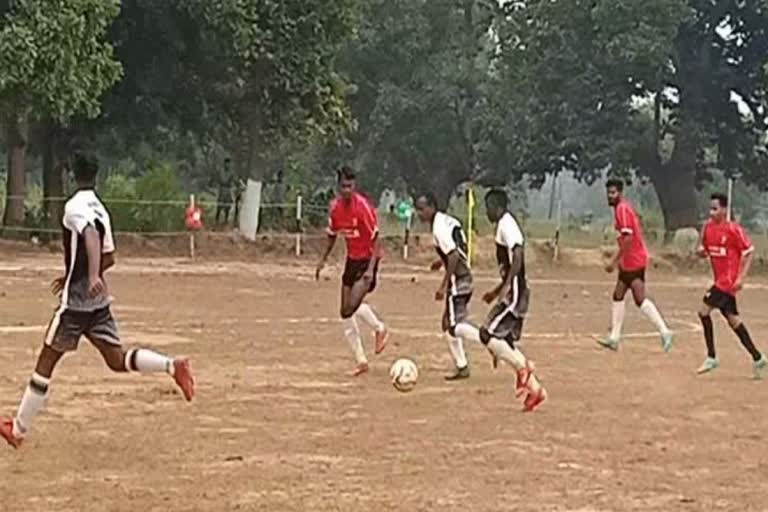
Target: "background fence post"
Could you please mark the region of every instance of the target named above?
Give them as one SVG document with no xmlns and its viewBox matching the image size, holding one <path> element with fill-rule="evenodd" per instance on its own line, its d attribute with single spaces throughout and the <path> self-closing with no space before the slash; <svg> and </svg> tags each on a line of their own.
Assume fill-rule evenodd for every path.
<svg viewBox="0 0 768 512">
<path fill-rule="evenodd" d="M 195 258 L 195 254 L 196 250 L 195 243 L 195 231 L 190 229 L 189 238 L 189 251 L 190 257 L 193 261 Z M 190 193 L 189 205 L 191 210 L 194 211 L 195 205 L 195 195 Z"/>
<path fill-rule="evenodd" d="M 302 222 L 302 196 L 298 194 L 296 201 L 296 229 L 297 229 L 295 241 L 295 254 L 297 257 L 301 256 Z"/>
</svg>

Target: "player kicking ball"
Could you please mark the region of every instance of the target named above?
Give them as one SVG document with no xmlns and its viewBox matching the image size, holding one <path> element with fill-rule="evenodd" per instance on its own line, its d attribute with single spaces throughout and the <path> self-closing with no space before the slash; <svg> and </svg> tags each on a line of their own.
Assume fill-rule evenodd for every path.
<svg viewBox="0 0 768 512">
<path fill-rule="evenodd" d="M 447 335 L 449 350 L 455 366 L 455 371 L 444 378 L 448 381 L 455 381 L 470 378 L 470 370 L 464 347 L 464 339 L 479 339 L 478 329 L 467 321 L 469 314 L 468 306 L 473 292 L 473 278 L 467 262 L 467 246 L 466 237 L 459 220 L 438 210 L 436 198 L 431 193 L 418 197 L 414 206 L 421 221 L 430 225 L 435 249 L 440 258 L 431 265 L 432 270 L 444 269 L 444 276 L 438 289 L 435 294 L 435 301 L 445 302 L 442 320 L 442 330 Z"/>
<path fill-rule="evenodd" d="M 662 316 L 653 302 L 646 295 L 645 280 L 648 257 L 640 222 L 632 206 L 623 196 L 624 182 L 615 178 L 606 183 L 607 198 L 609 205 L 614 208 L 615 228 L 618 234 L 618 250 L 606 267 L 606 271 L 612 273 L 618 266 L 618 278 L 613 295 L 611 332 L 607 338 L 597 339 L 600 345 L 615 351 L 619 349 L 625 312 L 625 296 L 631 289 L 635 304 L 660 332 L 662 349 L 667 352 L 671 349 L 673 341 L 673 333 L 667 326 Z"/>
<path fill-rule="evenodd" d="M 317 281 L 340 233 L 346 240 L 347 256 L 342 278 L 341 303 L 340 312 L 344 333 L 356 360 L 356 367 L 351 375 L 358 376 L 369 371 L 369 367 L 356 318 L 358 317 L 371 327 L 375 334 L 375 354 L 381 353 L 387 344 L 388 330 L 369 305 L 363 302 L 366 295 L 374 291 L 377 283 L 378 266 L 380 258 L 376 212 L 366 197 L 356 191 L 356 175 L 350 167 L 342 167 L 337 174 L 339 195 L 330 205 L 327 246 L 317 266 L 315 276 Z"/>
<path fill-rule="evenodd" d="M 508 208 L 508 198 L 504 190 L 494 189 L 486 194 L 485 199 L 487 215 L 490 221 L 496 224 L 496 256 L 502 280 L 496 287 L 483 296 L 483 300 L 489 304 L 496 302 L 489 312 L 480 332 L 480 340 L 495 356 L 511 365 L 517 372 L 516 396 L 525 396 L 523 410 L 530 413 L 546 400 L 547 393 L 533 373 L 533 365 L 514 344 L 520 340 L 525 315 L 529 308 L 530 290 L 527 283 L 524 256 L 524 237 L 517 221 Z"/>
<path fill-rule="evenodd" d="M 171 358 L 147 349 L 125 350 L 121 343 L 116 322 L 110 308 L 111 300 L 103 274 L 115 264 L 115 247 L 109 214 L 94 190 L 98 168 L 96 160 L 77 154 L 74 163 L 74 175 L 77 187 L 75 194 L 67 201 L 62 222 L 65 260 L 65 276 L 54 281 L 53 292 L 60 295 L 60 304 L 51 321 L 32 377 L 23 395 L 15 418 L 0 418 L 0 434 L 13 448 L 19 448 L 30 428 L 35 417 L 43 407 L 49 394 L 50 382 L 56 365 L 65 353 L 76 350 L 81 337 L 85 336 L 98 350 L 109 368 L 116 372 L 167 373 L 173 378 L 187 400 L 192 400 L 194 393 L 194 382 L 188 360 Z"/>
<path fill-rule="evenodd" d="M 716 193 L 711 196 L 710 211 L 710 218 L 702 229 L 699 255 L 710 259 L 715 282 L 705 296 L 699 314 L 703 328 L 707 351 L 707 358 L 698 370 L 699 374 L 709 373 L 720 365 L 716 355 L 712 320 L 710 314 L 713 309 L 718 309 L 724 316 L 744 347 L 753 358 L 753 375 L 755 379 L 761 379 L 768 364 L 768 360 L 757 350 L 746 327 L 739 316 L 736 295 L 743 287 L 753 260 L 754 248 L 749 238 L 739 224 L 727 220 L 728 210 L 728 198 L 723 194 Z"/>
</svg>

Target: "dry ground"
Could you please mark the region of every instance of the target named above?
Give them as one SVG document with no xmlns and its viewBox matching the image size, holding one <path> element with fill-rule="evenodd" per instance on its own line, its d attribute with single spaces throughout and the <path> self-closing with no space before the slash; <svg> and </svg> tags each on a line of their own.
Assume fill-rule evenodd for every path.
<svg viewBox="0 0 768 512">
<path fill-rule="evenodd" d="M 768 448 L 766 444 L 768 384 L 750 381 L 750 361 L 721 321 L 716 322 L 722 368 L 704 379 L 693 374 L 704 353 L 694 313 L 709 278 L 650 273 L 652 292 L 679 335 L 672 354 L 664 355 L 646 323 L 632 310 L 626 329 L 636 335 L 617 354 L 598 351 L 592 337 L 607 330 L 611 278 L 595 270 L 565 269 L 534 273 L 532 310 L 523 348 L 536 362 L 552 398 L 536 414 L 522 414 L 513 396 L 511 371 L 493 370 L 483 348 L 472 346 L 473 379 L 452 385 L 441 380 L 449 364 L 446 344 L 438 333 L 440 306 L 431 300 L 438 278 L 404 266 L 385 265 L 380 286 L 371 301 L 393 328 L 392 346 L 372 363 L 372 373 L 356 381 L 346 376 L 352 365 L 336 319 L 339 269 L 330 269 L 331 279 L 315 284 L 310 263 L 203 263 L 134 259 L 121 262 L 110 281 L 124 340 L 191 356 L 198 381 L 198 398 L 191 405 L 182 401 L 169 378 L 111 374 L 88 344 L 64 361 L 55 376 L 49 405 L 22 450 L 0 449 L 0 510 L 33 512 L 172 511 L 501 511 L 768 511 Z M 46 288 L 59 269 L 58 256 L 14 256 L 0 264 L 0 412 L 12 413 L 28 377 L 54 302 Z M 767 286 L 757 279 L 741 298 L 742 311 L 758 343 L 768 349 Z M 400 395 L 388 384 L 387 367 L 398 356 L 414 357 L 423 374 L 415 392 Z M 478 279 L 478 290 L 486 289 L 492 281 L 490 272 Z M 481 319 L 486 307 L 475 299 L 474 319 Z"/>
</svg>

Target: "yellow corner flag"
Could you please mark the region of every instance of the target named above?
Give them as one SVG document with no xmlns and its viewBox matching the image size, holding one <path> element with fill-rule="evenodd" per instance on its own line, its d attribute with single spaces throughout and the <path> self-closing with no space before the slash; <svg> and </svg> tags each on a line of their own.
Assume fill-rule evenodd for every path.
<svg viewBox="0 0 768 512">
<path fill-rule="evenodd" d="M 473 188 L 469 187 L 467 194 L 467 237 L 468 235 L 467 260 L 468 265 L 471 269 L 473 252 L 474 229 L 473 223 L 475 200 Z"/>
</svg>

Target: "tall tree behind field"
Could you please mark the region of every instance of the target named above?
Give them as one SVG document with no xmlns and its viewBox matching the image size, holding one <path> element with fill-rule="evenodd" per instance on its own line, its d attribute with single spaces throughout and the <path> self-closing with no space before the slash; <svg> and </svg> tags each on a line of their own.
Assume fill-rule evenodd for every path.
<svg viewBox="0 0 768 512">
<path fill-rule="evenodd" d="M 527 95 L 522 136 L 518 135 L 526 171 L 539 176 L 568 170 L 580 179 L 591 180 L 607 167 L 620 174 L 632 169 L 651 180 L 658 194 L 667 230 L 698 224 L 695 189 L 710 177 L 706 168 L 713 166 L 730 174 L 741 173 L 749 182 L 768 185 L 766 139 L 768 39 L 768 4 L 763 0 L 748 2 L 736 0 L 653 0 L 645 2 L 626 0 L 600 0 L 564 2 L 536 1 L 504 3 L 508 19 L 501 34 L 504 78 L 508 85 L 507 96 L 517 99 L 517 91 Z M 644 101 L 653 103 L 652 114 L 639 107 Z"/>
<path fill-rule="evenodd" d="M 41 120 L 58 125 L 66 124 L 77 113 L 94 118 L 100 111 L 101 97 L 120 77 L 121 67 L 113 57 L 113 47 L 105 41 L 106 30 L 119 11 L 119 0 L 16 0 L 0 6 L 6 8 L 0 23 L 0 109 L 4 121 L 8 159 L 7 197 L 4 218 L 4 225 L 17 226 L 24 222 L 25 170 L 30 121 Z"/>
</svg>

